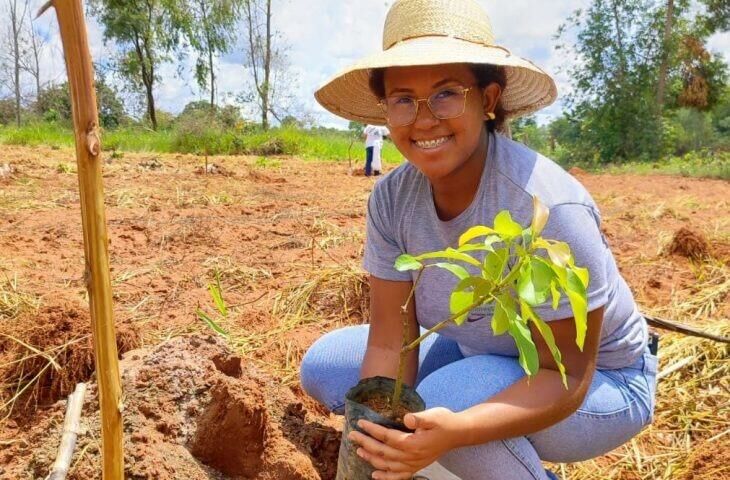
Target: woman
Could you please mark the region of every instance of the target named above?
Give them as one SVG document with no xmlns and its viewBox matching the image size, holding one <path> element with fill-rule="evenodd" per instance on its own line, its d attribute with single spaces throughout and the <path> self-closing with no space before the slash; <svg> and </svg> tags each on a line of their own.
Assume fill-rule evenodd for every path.
<svg viewBox="0 0 730 480">
<path fill-rule="evenodd" d="M 352 432 L 359 454 L 376 468 L 373 479 L 405 479 L 436 460 L 462 479 L 542 479 L 555 477 L 543 469 L 540 461 L 571 462 L 594 458 L 626 442 L 652 420 L 657 359 L 647 348 L 647 327 L 600 231 L 598 209 L 586 190 L 555 163 L 498 133 L 506 119 L 529 113 L 551 103 L 557 95 L 553 80 L 536 66 L 495 45 L 487 15 L 474 0 L 399 0 L 391 8 L 384 27 L 384 49 L 335 77 L 315 94 L 319 102 L 337 115 L 367 123 L 388 123 L 393 142 L 408 161 L 377 183 L 369 201 L 364 267 L 371 275 L 371 325 L 344 328 L 325 335 L 313 345 L 302 360 L 301 381 L 305 390 L 333 411 L 341 414 L 345 392 L 361 378 L 376 376 L 396 377 L 402 332 L 400 306 L 404 304 L 415 276 L 392 268 L 400 253 L 417 254 L 456 245 L 459 235 L 473 224 L 490 224 L 497 212 L 507 209 L 522 226 L 531 222 L 533 194 L 551 209 L 543 237 L 569 242 L 577 263 L 590 269 L 588 328 L 583 352 L 576 347 L 574 320 L 567 300 L 554 310 L 548 305 L 536 309 L 552 330 L 568 373 L 568 389 L 564 388 L 550 353 L 535 330 L 541 369 L 529 382 L 517 360 L 518 352 L 511 336 L 492 336 L 490 307 L 474 309 L 463 326 L 450 326 L 431 336 L 412 357 L 405 381 L 415 387 L 428 406 L 424 412 L 406 415 L 404 422 L 415 433 L 402 433 L 362 421 L 361 427 L 368 435 Z M 421 278 L 409 316 L 411 335 L 448 317 L 449 294 L 455 282 L 447 272 L 430 271 Z"/>
</svg>

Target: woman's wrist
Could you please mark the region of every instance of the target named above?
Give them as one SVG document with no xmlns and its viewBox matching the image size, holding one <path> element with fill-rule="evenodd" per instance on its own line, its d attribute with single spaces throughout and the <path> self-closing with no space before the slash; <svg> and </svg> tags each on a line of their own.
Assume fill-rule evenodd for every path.
<svg viewBox="0 0 730 480">
<path fill-rule="evenodd" d="M 453 443 L 454 444 L 453 448 L 459 448 L 471 446 L 480 443 L 475 440 L 476 428 L 475 430 L 474 414 L 468 410 L 463 411 L 454 413 L 454 420 L 455 426 L 454 431 L 458 433 L 456 434 Z"/>
</svg>

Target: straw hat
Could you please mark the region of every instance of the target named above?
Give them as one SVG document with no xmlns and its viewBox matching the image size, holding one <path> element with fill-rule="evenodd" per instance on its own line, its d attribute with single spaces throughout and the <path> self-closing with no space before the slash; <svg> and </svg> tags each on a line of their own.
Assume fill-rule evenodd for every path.
<svg viewBox="0 0 730 480">
<path fill-rule="evenodd" d="M 373 69 L 397 66 L 415 66 L 459 63 L 499 65 L 505 67 L 507 83 L 501 98 L 501 103 L 508 119 L 533 112 L 552 103 L 557 98 L 557 90 L 553 79 L 530 61 L 511 54 L 509 50 L 495 44 L 490 20 L 486 13 L 475 0 L 397 0 L 390 9 L 386 18 L 383 33 L 383 51 L 366 57 L 333 77 L 315 92 L 316 99 L 326 109 L 339 116 L 359 122 L 384 125 L 386 121 L 384 113 L 378 104 L 379 100 L 369 88 L 369 72 Z"/>
</svg>

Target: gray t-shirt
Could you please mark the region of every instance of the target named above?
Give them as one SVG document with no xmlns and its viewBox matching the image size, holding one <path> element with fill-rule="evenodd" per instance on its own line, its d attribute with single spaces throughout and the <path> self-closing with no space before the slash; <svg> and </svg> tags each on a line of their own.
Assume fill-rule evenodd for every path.
<svg viewBox="0 0 730 480">
<path fill-rule="evenodd" d="M 614 258 L 600 229 L 600 216 L 596 204 L 583 186 L 558 165 L 523 145 L 498 134 L 491 134 L 486 162 L 477 192 L 470 206 L 454 219 L 445 222 L 439 219 L 434 206 L 430 182 L 417 168 L 406 162 L 377 182 L 368 202 L 367 236 L 363 262 L 364 269 L 377 278 L 396 281 L 414 281 L 418 272 L 397 272 L 392 265 L 401 253 L 417 254 L 458 246 L 458 237 L 468 228 L 475 225 L 492 225 L 495 215 L 502 210 L 509 210 L 514 220 L 524 227 L 530 225 L 533 209 L 532 196 L 536 195 L 550 210 L 548 222 L 542 234 L 545 238 L 564 241 L 570 245 L 576 264 L 589 269 L 588 312 L 605 305 L 597 368 L 614 369 L 631 365 L 644 351 L 647 341 L 647 324 L 639 313 L 630 289 L 618 271 Z M 519 353 L 510 335 L 493 336 L 491 327 L 492 305 L 471 310 L 467 321 L 460 326 L 450 325 L 441 330 L 441 334 L 456 341 L 465 356 L 489 353 L 516 357 Z M 449 296 L 457 281 L 455 276 L 441 269 L 429 269 L 422 277 L 415 296 L 417 318 L 420 325 L 429 328 L 449 316 Z M 556 311 L 549 302 L 534 309 L 546 322 L 573 316 L 568 300 L 564 295 Z"/>
</svg>

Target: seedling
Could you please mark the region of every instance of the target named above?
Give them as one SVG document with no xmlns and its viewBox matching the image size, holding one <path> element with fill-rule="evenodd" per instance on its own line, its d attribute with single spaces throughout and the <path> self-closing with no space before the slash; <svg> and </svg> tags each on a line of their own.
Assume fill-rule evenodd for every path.
<svg viewBox="0 0 730 480">
<path fill-rule="evenodd" d="M 551 353 L 567 389 L 567 378 L 561 355 L 549 326 L 533 308 L 551 300 L 553 310 L 557 309 L 562 295 L 566 295 L 571 306 L 576 328 L 576 344 L 582 352 L 587 328 L 587 300 L 586 291 L 589 281 L 589 271 L 576 265 L 568 243 L 544 238 L 540 235 L 548 220 L 549 209 L 533 196 L 533 215 L 531 225 L 525 228 L 513 220 L 508 211 L 501 211 L 495 217 L 493 227 L 478 225 L 470 228 L 459 237 L 458 248 L 424 253 L 416 256 L 405 254 L 398 256 L 394 266 L 397 271 L 419 271 L 406 303 L 401 307 L 404 323 L 404 336 L 395 388 L 391 403 L 392 412 L 399 405 L 407 356 L 426 338 L 449 324 L 462 325 L 472 309 L 493 303 L 492 331 L 494 335 L 509 334 L 515 341 L 519 354 L 519 363 L 529 377 L 535 376 L 539 368 L 538 353 L 529 328 L 530 321 L 541 334 Z M 407 339 L 407 309 L 423 274 L 430 268 L 445 269 L 459 279 L 450 296 L 450 316 L 436 325 L 414 340 Z"/>
<path fill-rule="evenodd" d="M 216 271 L 215 278 L 215 282 L 208 284 L 208 290 L 217 312 L 218 321 L 199 306 L 196 310 L 196 316 L 202 321 L 211 329 L 225 338 L 228 338 L 229 334 L 225 329 L 220 326 L 220 321 L 227 319 L 229 311 L 222 295 L 222 289 L 220 283 L 219 273 Z"/>
</svg>

